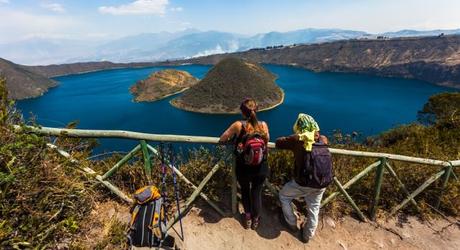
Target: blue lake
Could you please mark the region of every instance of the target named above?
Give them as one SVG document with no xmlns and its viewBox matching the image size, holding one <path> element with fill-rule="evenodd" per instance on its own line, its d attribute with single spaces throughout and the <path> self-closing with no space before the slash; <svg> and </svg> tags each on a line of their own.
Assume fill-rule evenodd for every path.
<svg viewBox="0 0 460 250">
<path fill-rule="evenodd" d="M 335 130 L 340 130 L 345 133 L 358 132 L 364 136 L 373 135 L 389 129 L 397 125 L 416 121 L 417 112 L 432 94 L 455 90 L 433 85 L 422 81 L 351 74 L 333 73 L 316 73 L 302 69 L 287 66 L 265 65 L 267 69 L 278 76 L 277 82 L 285 92 L 285 102 L 275 109 L 257 114 L 259 118 L 268 122 L 272 138 L 292 133 L 292 125 L 299 112 L 308 113 L 317 119 L 323 134 L 331 134 Z M 138 69 L 121 69 L 66 76 L 56 78 L 60 85 L 39 98 L 19 101 L 18 105 L 27 119 L 34 114 L 38 123 L 44 126 L 62 127 L 72 121 L 79 121 L 78 128 L 127 130 L 151 133 L 218 136 L 236 119 L 240 119 L 240 115 L 211 115 L 192 113 L 176 109 L 169 104 L 171 97 L 154 103 L 134 103 L 128 88 L 137 81 L 145 78 L 153 72 L 167 68 L 168 67 L 151 67 Z M 128 151 L 136 142 L 127 140 L 110 140 L 104 139 L 98 151 L 119 150 Z M 184 70 L 199 78 L 203 78 L 211 67 L 198 65 L 186 65 L 169 68 Z"/>
</svg>

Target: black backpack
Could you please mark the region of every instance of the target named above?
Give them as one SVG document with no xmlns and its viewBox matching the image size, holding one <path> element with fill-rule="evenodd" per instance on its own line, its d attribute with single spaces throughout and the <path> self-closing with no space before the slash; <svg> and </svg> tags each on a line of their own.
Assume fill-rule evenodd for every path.
<svg viewBox="0 0 460 250">
<path fill-rule="evenodd" d="M 314 143 L 311 152 L 305 152 L 305 160 L 304 167 L 302 175 L 304 182 L 305 186 L 316 188 L 324 188 L 328 186 L 333 180 L 333 171 L 332 156 L 329 150 L 327 145 L 323 143 Z"/>
<path fill-rule="evenodd" d="M 131 211 L 131 220 L 128 235 L 128 242 L 129 246 L 142 247 L 157 247 L 161 246 L 163 241 L 166 237 L 166 218 L 162 198 L 157 188 L 153 186 L 146 186 L 136 191 L 134 195 L 135 205 Z"/>
</svg>

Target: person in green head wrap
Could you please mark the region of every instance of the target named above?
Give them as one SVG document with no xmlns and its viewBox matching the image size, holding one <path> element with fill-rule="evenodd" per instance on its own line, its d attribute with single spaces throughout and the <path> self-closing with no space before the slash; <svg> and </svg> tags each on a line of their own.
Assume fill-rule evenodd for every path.
<svg viewBox="0 0 460 250">
<path fill-rule="evenodd" d="M 309 115 L 301 113 L 300 113 L 295 123 L 294 122 L 293 130 L 296 135 L 298 135 L 299 139 L 299 140 L 304 142 L 304 147 L 306 151 L 311 151 L 313 143 L 315 142 L 315 139 L 317 139 L 319 135 L 319 131 L 320 129 L 317 123 L 314 119 L 314 118 Z"/>
<path fill-rule="evenodd" d="M 282 207 L 283 215 L 280 219 L 283 224 L 293 233 L 298 231 L 297 224 L 298 217 L 294 214 L 291 204 L 292 200 L 298 198 L 303 197 L 307 205 L 308 216 L 301 232 L 300 239 L 306 243 L 313 237 L 318 223 L 318 216 L 321 201 L 325 188 L 320 188 L 308 182 L 304 172 L 305 168 L 306 156 L 312 149 L 314 143 L 324 144 L 328 144 L 327 138 L 319 133 L 320 129 L 314 118 L 306 114 L 300 113 L 293 126 L 294 134 L 286 137 L 281 137 L 276 140 L 276 148 L 291 150 L 294 154 L 294 167 L 293 180 L 285 184 L 279 193 L 279 197 Z"/>
</svg>

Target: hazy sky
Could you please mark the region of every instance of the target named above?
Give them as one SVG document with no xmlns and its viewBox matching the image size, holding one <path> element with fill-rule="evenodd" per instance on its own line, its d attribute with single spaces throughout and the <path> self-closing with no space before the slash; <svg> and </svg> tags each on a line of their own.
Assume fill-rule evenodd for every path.
<svg viewBox="0 0 460 250">
<path fill-rule="evenodd" d="M 227 0 L 107 0 L 103 1 L 91 0 L 0 0 L 0 42 L 20 40 L 32 37 L 48 37 L 78 39 L 106 39 L 141 33 L 165 31 L 177 31 L 189 28 L 224 31 L 246 34 L 252 34 L 273 31 L 286 31 L 305 28 L 337 28 L 359 30 L 374 33 L 407 29 L 425 30 L 430 29 L 449 29 L 460 28 L 460 0 L 318 0 Z"/>
</svg>

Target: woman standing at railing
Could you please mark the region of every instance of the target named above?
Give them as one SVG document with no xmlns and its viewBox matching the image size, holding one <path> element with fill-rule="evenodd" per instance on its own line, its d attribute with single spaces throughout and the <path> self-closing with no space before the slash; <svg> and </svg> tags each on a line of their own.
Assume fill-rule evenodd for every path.
<svg viewBox="0 0 460 250">
<path fill-rule="evenodd" d="M 267 144 L 269 140 L 269 130 L 267 124 L 262 121 L 258 121 L 256 114 L 257 110 L 257 105 L 255 99 L 247 99 L 240 104 L 240 109 L 245 120 L 235 122 L 221 135 L 220 140 L 221 143 L 231 142 L 235 144 L 236 172 L 236 176 L 241 189 L 243 208 L 244 206 L 244 214 L 242 217 L 242 223 L 245 229 L 251 228 L 254 230 L 258 227 L 260 219 L 260 212 L 262 205 L 262 190 L 264 182 L 269 172 L 267 160 L 267 155 L 268 149 Z"/>
</svg>

